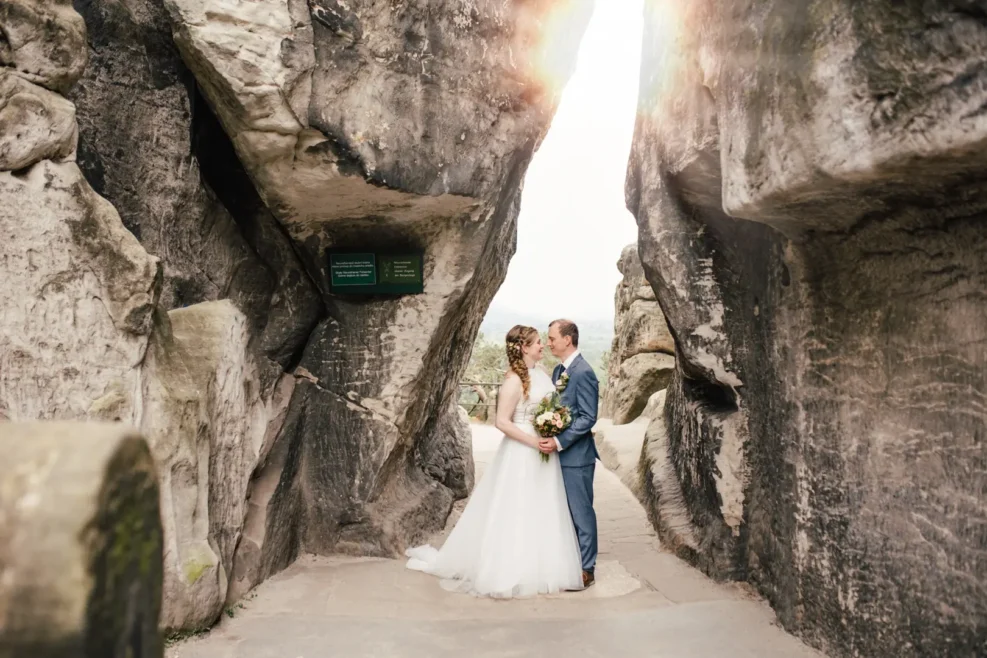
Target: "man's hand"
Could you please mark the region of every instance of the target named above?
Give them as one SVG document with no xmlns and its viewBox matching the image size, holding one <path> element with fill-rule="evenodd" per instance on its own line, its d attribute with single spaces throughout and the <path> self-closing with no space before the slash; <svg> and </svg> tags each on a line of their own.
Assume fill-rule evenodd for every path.
<svg viewBox="0 0 987 658">
<path fill-rule="evenodd" d="M 538 448 L 542 453 L 546 454 L 550 454 L 558 449 L 554 438 L 543 438 L 539 441 Z"/>
</svg>

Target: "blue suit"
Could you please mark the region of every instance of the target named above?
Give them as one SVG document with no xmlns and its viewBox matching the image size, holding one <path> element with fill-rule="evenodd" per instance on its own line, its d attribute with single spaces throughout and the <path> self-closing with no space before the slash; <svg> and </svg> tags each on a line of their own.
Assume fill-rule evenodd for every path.
<svg viewBox="0 0 987 658">
<path fill-rule="evenodd" d="M 562 404 L 569 407 L 572 417 L 570 426 L 556 437 L 562 449 L 559 456 L 570 511 L 578 539 L 584 570 L 594 573 L 598 549 L 597 521 L 593 505 L 593 481 L 596 461 L 599 457 L 591 430 L 597 421 L 599 385 L 595 372 L 582 356 L 578 354 L 566 372 L 570 378 L 561 396 Z M 552 383 L 557 383 L 563 371 L 563 365 L 558 365 L 553 372 Z"/>
</svg>

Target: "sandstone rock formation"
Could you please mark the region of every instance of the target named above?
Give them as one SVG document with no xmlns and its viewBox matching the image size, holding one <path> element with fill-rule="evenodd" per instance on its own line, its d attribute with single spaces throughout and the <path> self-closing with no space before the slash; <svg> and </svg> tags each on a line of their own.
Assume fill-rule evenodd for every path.
<svg viewBox="0 0 987 658">
<path fill-rule="evenodd" d="M 282 425 L 295 378 L 284 374 L 271 393 L 264 389 L 256 361 L 249 355 L 249 320 L 228 300 L 198 304 L 159 315 L 143 372 L 143 414 L 140 422 L 159 467 L 162 492 L 162 518 L 165 531 L 165 561 L 163 626 L 168 629 L 197 628 L 209 625 L 225 606 L 234 557 L 247 515 L 247 491 L 252 473 L 266 458 Z"/>
<path fill-rule="evenodd" d="M 0 656 L 104 656 L 108 658 L 161 658 L 163 648 L 157 623 L 162 601 L 162 529 L 158 514 L 159 494 L 154 462 L 142 437 L 118 424 L 63 423 L 0 423 L 0 450 L 4 456 L 0 477 L 0 632 Z"/>
<path fill-rule="evenodd" d="M 87 51 L 85 47 L 85 23 L 75 11 L 70 0 L 9 0 L 0 5 L 0 22 L 4 27 L 4 37 L 0 52 L 0 65 L 16 73 L 19 77 L 50 90 L 63 93 L 73 86 L 82 74 L 87 62 Z"/>
<path fill-rule="evenodd" d="M 18 69 L 3 70 L 4 107 L 0 111 L 0 187 L 4 309 L 0 323 L 0 414 L 9 419 L 96 419 L 124 421 L 144 428 L 163 475 L 162 502 L 165 524 L 165 609 L 162 621 L 167 628 L 207 626 L 218 616 L 225 601 L 228 575 L 246 512 L 245 500 L 249 477 L 272 441 L 287 405 L 291 382 L 253 356 L 264 349 L 247 349 L 252 336 L 247 318 L 227 302 L 175 310 L 170 320 L 158 303 L 162 282 L 160 261 L 148 253 L 122 223 L 114 208 L 92 190 L 74 162 L 77 131 L 74 106 L 65 98 L 34 84 Z M 3 27 L 7 33 L 35 33 L 20 23 L 35 18 L 52 34 L 79 35 L 78 16 L 64 11 L 37 14 L 28 4 L 15 12 L 8 4 Z M 32 70 L 43 70 L 63 88 L 82 71 L 58 72 L 56 61 L 44 66 L 35 57 Z M 159 169 L 167 177 L 169 167 L 151 167 L 132 178 L 148 186 Z M 59 45 L 32 42 L 39 53 L 65 54 Z M 116 152 L 137 153 L 137 147 L 117 135 Z M 243 266 L 231 270 L 227 277 L 245 279 Z M 148 206 L 138 215 L 152 218 L 160 208 Z M 52 17 L 66 20 L 66 27 L 51 26 Z M 79 58 L 66 56 L 67 66 L 74 67 Z"/>
<path fill-rule="evenodd" d="M 608 372 L 608 382 L 602 409 L 603 415 L 617 425 L 628 423 L 639 417 L 654 394 L 668 386 L 675 368 L 675 350 L 674 341 L 652 289 L 645 276 L 638 254 L 637 244 L 624 248 L 617 266 L 623 277 L 615 293 L 615 325 Z"/>
<path fill-rule="evenodd" d="M 309 334 L 324 312 L 322 302 L 279 225 L 260 199 L 174 45 L 168 17 L 161 0 L 92 0 L 78 3 L 88 25 L 90 64 L 81 83 L 72 92 L 81 124 L 79 165 L 96 190 L 118 208 L 124 224 L 163 265 L 162 307 L 169 309 L 220 299 L 231 299 L 250 321 L 254 352 L 278 364 L 271 377 L 295 363 Z"/>
<path fill-rule="evenodd" d="M 9 171 L 19 170 L 43 159 L 58 160 L 70 159 L 75 155 L 77 137 L 74 106 L 61 96 L 27 81 L 18 75 L 4 71 L 0 71 L 0 150 L 0 168 Z"/>
<path fill-rule="evenodd" d="M 987 180 L 984 57 L 987 52 L 987 27 L 982 10 L 967 2 L 741 2 L 649 3 L 641 105 L 627 181 L 627 205 L 638 217 L 642 263 L 676 337 L 677 371 L 665 403 L 664 436 L 651 438 L 653 517 L 666 545 L 718 577 L 749 578 L 770 598 L 784 625 L 833 655 L 974 655 L 987 652 L 987 576 L 984 493 L 987 314 Z"/>
<path fill-rule="evenodd" d="M 540 48 L 540 22 L 550 10 L 571 9 L 571 30 L 583 29 L 588 2 L 454 3 L 400 9 L 373 6 L 347 10 L 333 1 L 76 0 L 88 28 L 89 67 L 77 87 L 87 58 L 86 29 L 68 4 L 17 0 L 0 8 L 0 23 L 8 39 L 0 53 L 0 199 L 0 271 L 7 282 L 0 330 L 0 417 L 123 420 L 145 432 L 162 477 L 165 629 L 205 627 L 247 590 L 306 551 L 393 555 L 442 525 L 455 499 L 469 494 L 473 468 L 467 428 L 454 405 L 456 386 L 486 306 L 503 279 L 513 248 L 522 177 L 554 109 L 557 89 L 544 85 L 529 65 Z M 329 286 L 327 253 L 351 248 L 425 252 L 425 293 L 409 297 L 338 297 Z"/>
<path fill-rule="evenodd" d="M 284 430 L 251 492 L 250 540 L 242 544 L 241 588 L 288 563 L 299 550 L 394 555 L 442 523 L 454 499 L 467 494 L 472 464 L 465 431 L 453 404 L 455 388 L 485 308 L 503 278 L 513 246 L 521 180 L 535 146 L 547 128 L 554 101 L 524 67 L 537 44 L 537 21 L 553 3 L 448 3 L 430 8 L 370 6 L 348 9 L 333 2 L 252 2 L 165 0 L 180 52 L 258 193 L 283 228 L 326 304 L 327 313 L 309 337 L 297 366 L 298 380 Z M 405 298 L 339 298 L 330 288 L 327 252 L 354 248 L 425 251 L 425 293 Z M 574 29 L 581 29 L 587 3 L 575 1 Z"/>
<path fill-rule="evenodd" d="M 0 60 L 8 65 L 0 73 L 0 199 L 0 256 L 4 282 L 0 328 L 0 418 L 23 420 L 54 418 L 137 419 L 140 370 L 160 283 L 159 265 L 123 227 L 113 206 L 94 193 L 74 162 L 76 131 L 73 104 L 49 89 L 63 90 L 81 75 L 86 55 L 83 23 L 66 2 L 46 3 L 26 1 L 5 3 L 0 11 L 0 24 L 7 39 Z"/>
</svg>

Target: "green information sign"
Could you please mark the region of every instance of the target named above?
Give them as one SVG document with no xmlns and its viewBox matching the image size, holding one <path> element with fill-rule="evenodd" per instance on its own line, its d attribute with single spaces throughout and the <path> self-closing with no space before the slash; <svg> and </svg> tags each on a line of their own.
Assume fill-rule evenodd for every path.
<svg viewBox="0 0 987 658">
<path fill-rule="evenodd" d="M 329 255 L 331 291 L 336 294 L 370 295 L 377 294 L 418 294 L 424 291 L 424 261 L 422 253 L 402 254 L 378 254 L 366 252 L 364 253 L 333 253 Z"/>
<path fill-rule="evenodd" d="M 422 264 L 420 255 L 413 255 L 409 256 L 380 256 L 380 271 L 379 282 L 385 284 L 413 284 L 422 282 Z"/>
<path fill-rule="evenodd" d="M 377 283 L 375 254 L 370 253 L 360 254 L 331 254 L 330 260 L 331 287 L 373 286 Z"/>
</svg>

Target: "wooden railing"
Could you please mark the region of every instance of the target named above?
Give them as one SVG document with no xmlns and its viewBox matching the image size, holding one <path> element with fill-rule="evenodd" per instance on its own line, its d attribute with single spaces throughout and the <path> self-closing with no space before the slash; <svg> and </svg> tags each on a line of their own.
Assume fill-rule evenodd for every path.
<svg viewBox="0 0 987 658">
<path fill-rule="evenodd" d="M 459 384 L 461 391 L 460 395 L 467 390 L 475 391 L 478 398 L 477 402 L 465 401 L 460 397 L 459 404 L 467 413 L 470 417 L 487 423 L 492 420 L 497 403 L 497 391 L 501 382 L 484 382 L 464 381 Z"/>
<path fill-rule="evenodd" d="M 481 400 L 476 403 L 461 403 L 461 405 L 470 404 L 470 406 L 496 406 L 496 392 L 501 383 L 499 382 L 461 382 L 458 386 L 462 389 L 471 389 L 478 392 L 483 391 L 483 395 L 481 396 Z M 494 401 L 490 402 L 483 400 L 487 394 L 487 389 L 492 389 Z"/>
</svg>

